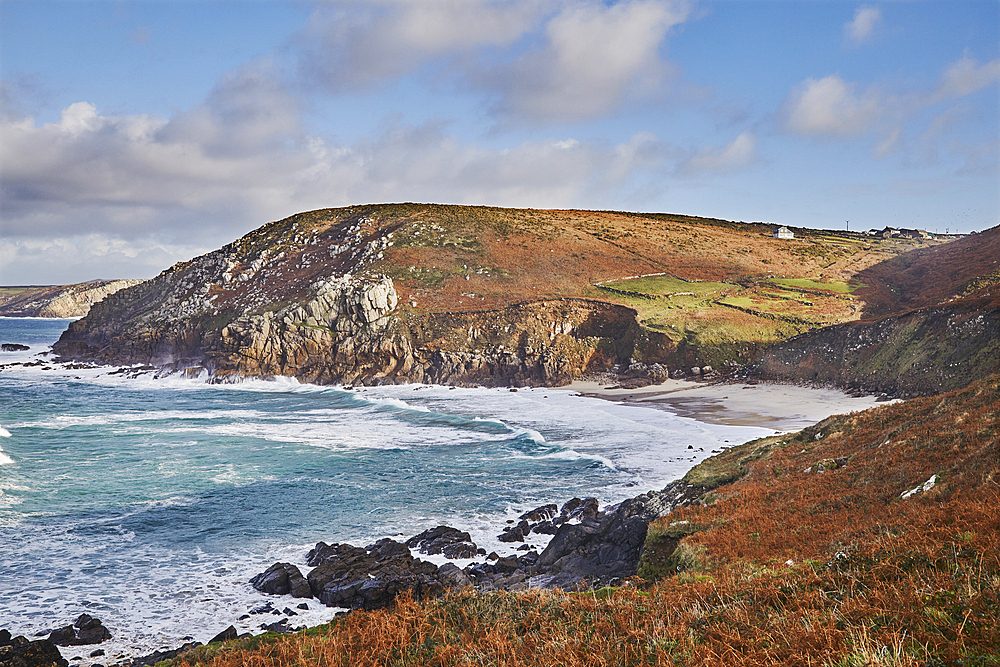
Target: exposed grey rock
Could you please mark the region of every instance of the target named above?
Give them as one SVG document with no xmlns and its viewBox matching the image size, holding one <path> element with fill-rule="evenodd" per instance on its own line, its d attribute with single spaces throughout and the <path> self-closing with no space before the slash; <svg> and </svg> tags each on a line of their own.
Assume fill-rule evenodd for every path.
<svg viewBox="0 0 1000 667">
<path fill-rule="evenodd" d="M 100 620 L 87 614 L 81 614 L 73 624 L 52 631 L 48 639 L 54 644 L 61 646 L 97 644 L 112 638 L 109 630 L 103 626 Z"/>
<path fill-rule="evenodd" d="M 383 539 L 361 550 L 349 545 L 318 546 L 315 550 L 326 554 L 309 574 L 308 579 L 314 595 L 327 606 L 372 609 L 383 607 L 391 603 L 400 592 L 411 591 L 415 597 L 438 595 L 445 589 L 436 577 L 438 569 L 434 564 L 413 558 L 405 545 L 388 539 Z"/>
<path fill-rule="evenodd" d="M 407 540 L 405 544 L 410 549 L 416 548 L 420 553 L 431 555 L 442 553 L 446 558 L 472 558 L 476 556 L 477 548 L 469 533 L 446 526 L 439 526 L 432 529 L 427 530 Z"/>
<path fill-rule="evenodd" d="M 461 569 L 453 563 L 446 563 L 438 568 L 437 577 L 441 584 L 447 588 L 461 588 L 474 585 L 472 579 Z"/>
<path fill-rule="evenodd" d="M 290 594 L 294 597 L 303 598 L 309 598 L 313 596 L 308 582 L 296 566 L 289 563 L 275 563 L 264 572 L 253 577 L 250 581 L 254 588 L 267 594 L 278 595 Z"/>
<path fill-rule="evenodd" d="M 234 640 L 238 637 L 238 632 L 235 626 L 231 625 L 219 633 L 207 642 L 207 644 L 218 642 L 222 642 Z"/>
<path fill-rule="evenodd" d="M 68 661 L 63 657 L 56 646 L 47 639 L 31 641 L 22 636 L 12 637 L 10 632 L 6 630 L 0 630 L 0 667 L 68 667 Z"/>
</svg>

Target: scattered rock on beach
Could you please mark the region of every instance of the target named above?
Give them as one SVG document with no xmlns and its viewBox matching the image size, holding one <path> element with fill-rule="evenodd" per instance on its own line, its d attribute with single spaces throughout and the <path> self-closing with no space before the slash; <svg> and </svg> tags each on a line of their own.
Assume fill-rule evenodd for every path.
<svg viewBox="0 0 1000 667">
<path fill-rule="evenodd" d="M 86 614 L 81 614 L 73 624 L 51 631 L 48 639 L 55 645 L 62 646 L 98 644 L 111 638 L 111 633 L 98 619 Z"/>
<path fill-rule="evenodd" d="M 327 606 L 352 608 L 377 609 L 390 604 L 400 592 L 409 591 L 416 597 L 434 596 L 444 592 L 444 587 L 437 578 L 438 567 L 432 563 L 415 559 L 405 545 L 390 539 L 383 539 L 363 549 L 346 544 L 328 545 L 321 542 L 310 553 L 310 562 L 317 566 L 307 576 L 314 595 Z"/>
</svg>

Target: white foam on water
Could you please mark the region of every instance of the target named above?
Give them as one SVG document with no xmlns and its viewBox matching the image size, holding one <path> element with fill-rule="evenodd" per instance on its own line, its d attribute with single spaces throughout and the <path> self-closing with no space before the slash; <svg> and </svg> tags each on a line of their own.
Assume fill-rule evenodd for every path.
<svg viewBox="0 0 1000 667">
<path fill-rule="evenodd" d="M 14 460 L 9 456 L 0 448 L 0 466 L 5 465 L 9 465 L 14 463 Z"/>
<path fill-rule="evenodd" d="M 10 432 L 6 429 L 4 427 L 0 427 L 0 437 L 12 437 Z"/>
</svg>

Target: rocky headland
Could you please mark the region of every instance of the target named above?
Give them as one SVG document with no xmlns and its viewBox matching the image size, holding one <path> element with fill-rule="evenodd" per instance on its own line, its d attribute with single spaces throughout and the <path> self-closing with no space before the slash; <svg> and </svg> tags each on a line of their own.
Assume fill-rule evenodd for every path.
<svg viewBox="0 0 1000 667">
<path fill-rule="evenodd" d="M 763 377 L 903 394 L 947 389 L 912 373 L 886 373 L 863 366 L 890 337 L 870 334 L 866 318 L 876 295 L 892 289 L 877 266 L 916 253 L 915 265 L 942 259 L 928 251 L 966 243 L 900 240 L 796 230 L 796 240 L 774 239 L 769 225 L 664 215 L 530 210 L 403 204 L 319 210 L 271 223 L 214 252 L 171 267 L 153 279 L 108 296 L 68 329 L 54 348 L 63 359 L 121 365 L 137 364 L 222 382 L 288 376 L 316 384 L 430 383 L 472 386 L 559 386 L 597 373 L 638 386 L 709 369 L 731 375 L 751 372 Z M 967 299 L 959 303 L 935 303 L 953 331 L 933 325 L 933 335 L 990 337 L 995 327 L 995 309 L 976 314 L 981 324 L 956 325 L 950 311 L 960 307 L 979 308 Z M 860 350 L 854 375 L 821 371 L 808 354 L 779 352 L 785 340 L 790 351 L 806 347 L 833 364 L 849 350 Z M 878 326 L 925 335 L 893 311 Z M 990 274 L 982 261 L 961 277 L 966 286 Z M 954 354 L 927 356 L 926 364 L 956 364 Z M 979 245 L 996 245 L 997 231 L 993 229 L 974 238 Z M 993 299 L 989 279 L 971 297 Z"/>
<path fill-rule="evenodd" d="M 96 281 L 71 285 L 17 288 L 4 288 L 0 294 L 0 316 L 13 317 L 64 318 L 81 317 L 87 315 L 92 305 L 120 290 L 139 284 L 141 280 L 124 279 Z"/>
</svg>

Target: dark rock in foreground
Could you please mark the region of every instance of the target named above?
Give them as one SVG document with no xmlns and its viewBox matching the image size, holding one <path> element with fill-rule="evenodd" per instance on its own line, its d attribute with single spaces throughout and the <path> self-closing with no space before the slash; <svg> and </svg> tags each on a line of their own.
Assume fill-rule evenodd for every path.
<svg viewBox="0 0 1000 667">
<path fill-rule="evenodd" d="M 98 644 L 111 638 L 111 633 L 98 619 L 86 614 L 82 614 L 73 624 L 54 630 L 50 633 L 49 639 L 53 644 L 62 646 Z"/>
<path fill-rule="evenodd" d="M 415 548 L 421 553 L 429 555 L 442 554 L 446 557 L 454 559 L 463 558 L 474 558 L 477 554 L 477 545 L 472 541 L 470 533 L 446 526 L 440 526 L 423 532 L 411 538 L 404 543 L 410 550 Z"/>
<path fill-rule="evenodd" d="M 553 503 L 522 514 L 518 523 L 505 529 L 501 541 L 521 541 L 531 532 L 554 535 L 541 555 L 529 545 L 520 546 L 521 555 L 501 557 L 493 553 L 482 563 L 474 563 L 463 570 L 452 562 L 439 567 L 411 556 L 410 546 L 429 554 L 448 553 L 449 546 L 468 545 L 469 558 L 477 552 L 469 534 L 443 525 L 423 532 L 403 544 L 386 538 L 364 548 L 342 543 L 330 545 L 320 541 L 307 555 L 307 564 L 314 567 L 306 579 L 312 594 L 327 606 L 372 609 L 388 606 L 400 592 L 409 591 L 417 598 L 440 595 L 447 589 L 474 586 L 482 590 L 522 590 L 530 587 L 580 589 L 618 584 L 636 574 L 650 521 L 696 499 L 705 489 L 678 480 L 659 492 L 651 491 L 601 511 L 595 498 L 569 500 L 558 512 Z M 277 563 L 251 581 L 256 589 L 274 594 L 289 594 L 298 569 L 286 563 Z"/>
<path fill-rule="evenodd" d="M 390 539 L 383 539 L 363 549 L 346 544 L 327 545 L 321 542 L 310 552 L 308 562 L 317 566 L 307 575 L 312 594 L 327 606 L 372 609 L 383 607 L 392 602 L 399 593 L 410 591 L 416 598 L 437 595 L 445 590 L 437 576 L 438 567 L 432 563 L 415 559 L 405 545 Z"/>
<path fill-rule="evenodd" d="M 50 641 L 46 639 L 31 641 L 22 636 L 13 637 L 9 631 L 5 629 L 0 631 L 0 666 L 5 667 L 68 667 L 68 662 L 60 653 L 58 648 Z"/>
<path fill-rule="evenodd" d="M 250 581 L 254 588 L 265 593 L 275 595 L 284 595 L 288 594 L 298 598 L 311 598 L 312 594 L 309 583 L 296 566 L 288 563 L 275 563 L 264 572 L 254 577 Z"/>
</svg>

